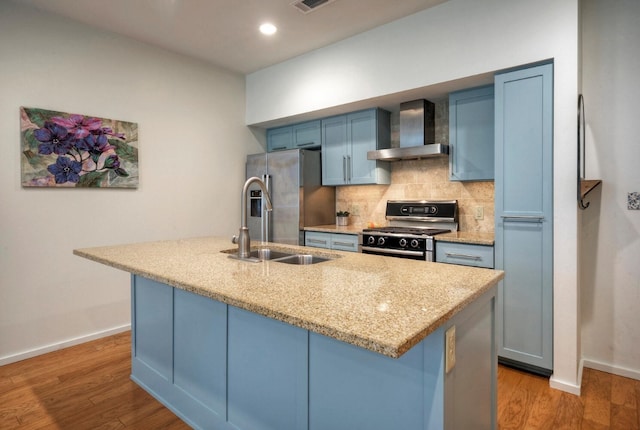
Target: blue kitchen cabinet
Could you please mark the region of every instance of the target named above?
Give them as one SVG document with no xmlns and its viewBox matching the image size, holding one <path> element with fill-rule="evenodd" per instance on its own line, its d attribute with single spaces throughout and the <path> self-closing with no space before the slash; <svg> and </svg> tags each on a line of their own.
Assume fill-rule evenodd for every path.
<svg viewBox="0 0 640 430">
<path fill-rule="evenodd" d="M 320 120 L 316 120 L 287 126 L 269 129 L 267 131 L 267 148 L 268 152 L 298 148 L 303 149 L 316 149 L 321 147 L 321 124 Z"/>
<path fill-rule="evenodd" d="M 449 94 L 449 113 L 450 181 L 478 181 L 494 179 L 494 148 L 495 144 L 494 131 L 494 89 L 492 85 L 457 92 Z"/>
<path fill-rule="evenodd" d="M 495 130 L 496 134 L 495 175 L 495 267 L 505 271 L 504 280 L 499 284 L 497 306 L 498 354 L 502 362 L 517 365 L 540 374 L 551 374 L 553 367 L 553 125 L 553 64 L 546 64 L 495 75 Z"/>
<path fill-rule="evenodd" d="M 321 120 L 317 120 L 293 125 L 293 148 L 308 149 L 317 149 L 321 148 Z"/>
<path fill-rule="evenodd" d="M 323 185 L 333 186 L 338 185 L 390 184 L 390 167 L 388 162 L 367 159 L 367 151 L 390 148 L 390 113 L 381 109 L 371 109 L 323 119 L 321 123 L 322 133 L 322 175 Z"/>
<path fill-rule="evenodd" d="M 225 420 L 224 411 L 226 404 L 227 378 L 226 374 L 227 362 L 226 340 L 227 330 L 227 305 L 211 300 L 205 300 L 200 296 L 142 277 L 132 276 L 132 379 L 177 414 L 190 425 L 197 428 L 203 422 L 220 422 Z"/>
<path fill-rule="evenodd" d="M 270 152 L 282 150 L 292 149 L 293 145 L 293 130 L 291 126 L 287 126 L 267 130 L 267 151 Z"/>
<path fill-rule="evenodd" d="M 301 328 L 143 277 L 132 275 L 132 379 L 193 428 L 228 430 L 343 430 L 359 429 L 454 430 L 471 428 L 496 429 L 496 372 L 494 319 L 495 287 L 486 292 L 451 318 L 399 358 L 392 358 Z M 455 356 L 455 365 L 446 367 L 451 353 Z M 447 342 L 454 342 L 455 348 L 446 349 Z"/>
<path fill-rule="evenodd" d="M 494 247 L 489 245 L 483 245 L 454 242 L 439 241 L 438 239 L 436 249 L 436 262 L 486 268 L 494 268 Z"/>
<path fill-rule="evenodd" d="M 305 246 L 337 250 L 356 252 L 358 251 L 359 241 L 359 236 L 356 234 L 332 233 L 327 232 L 307 231 L 305 233 Z"/>
</svg>

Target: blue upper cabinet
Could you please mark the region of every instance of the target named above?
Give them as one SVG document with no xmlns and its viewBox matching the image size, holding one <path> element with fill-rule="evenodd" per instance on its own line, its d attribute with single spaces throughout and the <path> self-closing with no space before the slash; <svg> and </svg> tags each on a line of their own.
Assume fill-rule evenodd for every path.
<svg viewBox="0 0 640 430">
<path fill-rule="evenodd" d="M 371 109 L 328 118 L 322 120 L 322 163 L 323 185 L 331 185 L 390 184 L 390 167 L 388 162 L 367 159 L 367 151 L 390 148 L 390 113 L 380 109 Z"/>
<path fill-rule="evenodd" d="M 473 181 L 494 180 L 494 86 L 490 85 L 451 93 L 449 97 L 449 113 L 450 181 Z"/>
<path fill-rule="evenodd" d="M 321 147 L 321 120 L 317 120 L 293 125 L 293 148 L 308 149 L 317 148 Z"/>
<path fill-rule="evenodd" d="M 305 149 L 321 148 L 321 124 L 320 120 L 316 120 L 283 127 L 273 128 L 267 130 L 267 148 L 268 152 L 298 148 Z"/>
<path fill-rule="evenodd" d="M 540 373 L 551 374 L 553 367 L 553 102 L 553 64 L 547 64 L 495 75 L 495 119 L 496 141 L 495 168 L 495 267 L 506 272 L 498 290 L 496 319 L 499 355 L 503 362 L 519 365 Z"/>
</svg>

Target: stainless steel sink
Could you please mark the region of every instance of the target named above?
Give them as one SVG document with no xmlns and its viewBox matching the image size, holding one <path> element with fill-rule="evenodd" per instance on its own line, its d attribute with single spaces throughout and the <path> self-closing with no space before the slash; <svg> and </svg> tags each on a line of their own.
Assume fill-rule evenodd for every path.
<svg viewBox="0 0 640 430">
<path fill-rule="evenodd" d="M 239 258 L 237 248 L 221 251 L 229 255 L 230 258 L 238 259 L 242 261 L 257 263 L 267 261 L 279 262 L 287 264 L 304 265 L 314 264 L 330 260 L 339 257 L 337 256 L 332 256 L 305 254 L 296 253 L 295 251 L 289 252 L 267 248 L 260 248 L 251 250 L 248 258 Z"/>
<path fill-rule="evenodd" d="M 291 256 L 294 254 L 285 252 L 272 250 L 267 248 L 262 248 L 260 249 L 252 250 L 250 253 L 250 257 L 256 258 L 262 261 L 267 260 L 273 260 Z"/>
<path fill-rule="evenodd" d="M 280 258 L 274 261 L 282 263 L 298 265 L 305 265 L 314 264 L 330 260 L 328 258 L 307 254 L 297 254 L 286 257 Z"/>
</svg>

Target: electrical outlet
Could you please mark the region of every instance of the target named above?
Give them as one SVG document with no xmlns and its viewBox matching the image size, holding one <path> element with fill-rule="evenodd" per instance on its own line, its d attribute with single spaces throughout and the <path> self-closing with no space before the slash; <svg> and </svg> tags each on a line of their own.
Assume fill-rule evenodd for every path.
<svg viewBox="0 0 640 430">
<path fill-rule="evenodd" d="M 475 213 L 474 215 L 476 220 L 483 220 L 484 218 L 484 210 L 483 206 L 476 206 L 475 209 Z"/>
<path fill-rule="evenodd" d="M 455 345 L 456 339 L 455 330 L 455 326 L 451 326 L 446 332 L 445 335 L 445 365 L 446 373 L 448 373 L 454 368 L 456 359 L 455 354 Z"/>
</svg>

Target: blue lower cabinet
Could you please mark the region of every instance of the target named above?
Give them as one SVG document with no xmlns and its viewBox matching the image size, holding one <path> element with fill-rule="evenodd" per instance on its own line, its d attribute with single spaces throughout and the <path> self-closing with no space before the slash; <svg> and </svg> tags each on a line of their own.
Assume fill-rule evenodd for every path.
<svg viewBox="0 0 640 430">
<path fill-rule="evenodd" d="M 147 368 L 164 381 L 171 381 L 173 369 L 173 314 L 165 311 L 173 307 L 173 287 L 157 283 L 144 278 L 136 278 L 132 294 L 132 303 L 135 310 L 133 321 L 134 332 L 132 353 L 134 365 Z"/>
<path fill-rule="evenodd" d="M 220 346 L 225 344 L 227 331 L 226 310 L 226 305 L 212 300 L 205 300 L 200 296 L 178 289 L 174 289 L 174 383 L 175 387 L 199 402 L 204 407 L 216 414 L 223 416 L 226 392 L 226 377 L 227 355 L 225 349 Z"/>
<path fill-rule="evenodd" d="M 228 421 L 237 428 L 250 430 L 307 429 L 307 396 L 308 334 L 306 330 L 233 307 L 228 307 L 228 330 Z"/>
<path fill-rule="evenodd" d="M 442 429 L 444 415 L 442 399 L 443 377 L 443 356 L 442 329 L 428 337 L 429 341 L 415 347 L 398 359 L 394 359 L 313 333 L 310 336 L 309 355 L 309 430 L 394 429 Z M 440 391 L 440 395 L 435 395 L 435 391 Z"/>
<path fill-rule="evenodd" d="M 148 279 L 132 276 L 132 379 L 192 427 L 198 429 L 237 430 L 344 430 L 350 429 L 385 430 L 393 429 L 414 430 L 495 429 L 496 358 L 493 320 L 495 288 L 464 309 L 397 360 L 328 337 Z M 456 364 L 449 372 L 445 371 L 445 333 L 456 325 Z"/>
<path fill-rule="evenodd" d="M 195 428 L 219 429 L 226 419 L 226 305 L 179 289 L 141 277 L 134 276 L 132 284 L 132 379 L 191 426 Z"/>
</svg>

